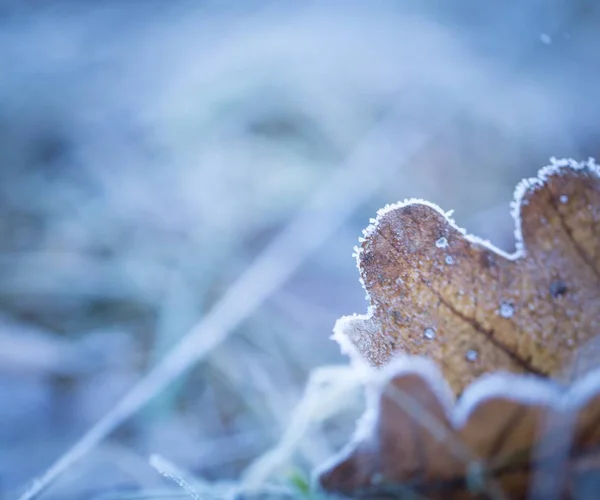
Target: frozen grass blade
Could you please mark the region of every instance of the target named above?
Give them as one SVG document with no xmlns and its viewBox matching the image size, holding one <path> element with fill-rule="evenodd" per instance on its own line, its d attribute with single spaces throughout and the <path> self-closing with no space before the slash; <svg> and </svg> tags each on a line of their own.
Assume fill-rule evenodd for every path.
<svg viewBox="0 0 600 500">
<path fill-rule="evenodd" d="M 134 414 L 168 384 L 222 343 L 233 330 L 251 314 L 274 292 L 281 287 L 303 262 L 344 222 L 385 183 L 417 152 L 422 149 L 435 133 L 404 126 L 401 130 L 395 116 L 392 112 L 360 142 L 345 163 L 334 171 L 330 177 L 284 229 L 278 234 L 230 288 L 216 305 L 164 357 L 152 370 L 148 373 L 96 424 L 41 476 L 34 480 L 18 500 L 31 500 L 37 497 L 54 481 L 105 438 L 127 419 Z"/>
<path fill-rule="evenodd" d="M 182 489 L 186 491 L 189 496 L 195 500 L 202 500 L 201 498 L 188 483 L 184 478 L 182 473 L 173 465 L 159 455 L 152 455 L 149 461 L 150 465 L 156 469 L 160 474 L 176 482 Z"/>
<path fill-rule="evenodd" d="M 303 397 L 292 413 L 292 418 L 282 437 L 276 446 L 254 461 L 245 471 L 242 487 L 243 491 L 257 491 L 264 486 L 270 475 L 287 462 L 296 450 L 299 442 L 306 433 L 312 424 L 324 421 L 332 415 L 343 410 L 345 405 L 352 400 L 352 393 L 357 392 L 361 379 L 356 367 L 343 365 L 318 368 L 312 373 Z"/>
<path fill-rule="evenodd" d="M 176 499 L 178 500 L 183 499 L 187 500 L 190 497 L 184 492 L 179 491 L 175 492 L 171 491 L 151 491 L 153 492 L 136 493 L 108 494 L 93 498 L 93 500 L 169 500 Z"/>
<path fill-rule="evenodd" d="M 572 457 L 574 432 L 579 411 L 560 407 L 548 413 L 542 425 L 541 434 L 553 437 L 539 440 L 531 460 L 533 464 L 540 464 L 533 469 L 533 474 L 530 484 L 530 498 L 543 498 L 549 500 L 560 500 L 563 496 L 568 479 L 569 462 Z M 555 431 L 560 428 L 560 432 Z"/>
</svg>

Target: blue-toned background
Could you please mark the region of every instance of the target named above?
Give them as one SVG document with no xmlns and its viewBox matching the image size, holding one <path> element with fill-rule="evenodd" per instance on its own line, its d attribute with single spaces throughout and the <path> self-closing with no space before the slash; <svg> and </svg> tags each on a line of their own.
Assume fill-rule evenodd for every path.
<svg viewBox="0 0 600 500">
<path fill-rule="evenodd" d="M 294 228 L 273 258 L 246 282 L 218 319 L 239 315 L 239 325 L 223 328 L 229 335 L 172 384 L 70 468 L 41 498 L 124 498 L 124 492 L 162 490 L 170 485 L 147 464 L 150 453 L 160 453 L 194 476 L 210 480 L 236 480 L 250 462 L 276 443 L 288 426 L 313 367 L 347 362 L 329 336 L 337 316 L 367 310 L 351 250 L 378 207 L 409 197 L 423 197 L 451 210 L 458 224 L 508 250 L 513 250 L 513 223 L 508 211 L 514 185 L 523 177 L 531 176 L 553 156 L 584 159 L 599 152 L 600 5 L 596 0 L 462 1 L 315 1 L 311 2 L 2 0 L 0 8 L 0 499 L 14 498 L 31 478 L 41 473 L 119 401 L 122 396 L 229 293 L 237 279 L 286 228 Z M 352 418 L 326 423 L 291 458 L 289 468 L 301 476 L 339 447 L 351 431 Z"/>
</svg>

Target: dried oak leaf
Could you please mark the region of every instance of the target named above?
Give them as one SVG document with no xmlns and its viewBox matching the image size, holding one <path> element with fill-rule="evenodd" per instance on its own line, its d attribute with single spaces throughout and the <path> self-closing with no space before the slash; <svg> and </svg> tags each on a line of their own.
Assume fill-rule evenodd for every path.
<svg viewBox="0 0 600 500">
<path fill-rule="evenodd" d="M 337 456 L 317 472 L 317 482 L 327 491 L 349 495 L 355 498 L 402 498 L 408 490 L 414 494 L 408 498 L 441 498 L 445 499 L 478 498 L 597 498 L 600 449 L 600 369 L 589 372 L 566 390 L 550 380 L 532 376 L 501 372 L 485 375 L 469 386 L 456 404 L 451 389 L 434 364 L 425 358 L 408 357 L 395 360 L 370 381 L 368 396 L 369 408 L 363 417 L 353 441 Z M 582 496 L 586 489 L 595 491 L 596 495 Z"/>
<path fill-rule="evenodd" d="M 351 355 L 377 366 L 385 365 L 398 352 L 430 356 L 439 364 L 454 393 L 459 394 L 468 384 L 484 373 L 499 369 L 545 376 L 555 374 L 566 364 L 576 347 L 597 334 L 600 324 L 600 175 L 593 159 L 581 164 L 570 160 L 553 161 L 552 165 L 541 170 L 536 178 L 524 181 L 517 187 L 513 209 L 516 225 L 517 251 L 510 255 L 475 237 L 465 234 L 438 206 L 414 200 L 382 208 L 373 224 L 365 232 L 365 237 L 357 251 L 357 261 L 363 283 L 371 302 L 368 314 L 340 318 L 334 330 L 334 336 Z"/>
</svg>

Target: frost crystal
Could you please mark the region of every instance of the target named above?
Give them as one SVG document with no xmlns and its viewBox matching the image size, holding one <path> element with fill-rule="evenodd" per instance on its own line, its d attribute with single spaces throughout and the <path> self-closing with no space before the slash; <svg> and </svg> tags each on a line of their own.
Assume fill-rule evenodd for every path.
<svg viewBox="0 0 600 500">
<path fill-rule="evenodd" d="M 515 311 L 514 307 L 511 303 L 507 302 L 502 302 L 499 309 L 499 314 L 504 318 L 509 318 L 513 316 Z"/>
<path fill-rule="evenodd" d="M 440 237 L 436 242 L 436 247 L 441 248 L 446 248 L 448 245 L 448 241 L 446 237 Z"/>
<path fill-rule="evenodd" d="M 433 328 L 429 327 L 424 330 L 424 337 L 429 340 L 433 340 L 435 337 L 435 331 Z"/>
<path fill-rule="evenodd" d="M 465 356 L 467 360 L 472 362 L 478 359 L 478 353 L 476 350 L 472 350 L 472 349 L 467 351 L 466 356 Z"/>
</svg>

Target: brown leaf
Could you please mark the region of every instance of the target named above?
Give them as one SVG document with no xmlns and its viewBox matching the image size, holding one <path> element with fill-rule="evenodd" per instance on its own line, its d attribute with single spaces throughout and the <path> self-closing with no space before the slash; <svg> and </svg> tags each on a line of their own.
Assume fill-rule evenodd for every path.
<svg viewBox="0 0 600 500">
<path fill-rule="evenodd" d="M 541 170 L 537 178 L 522 182 L 516 190 L 515 201 L 517 252 L 509 255 L 459 229 L 439 207 L 425 202 L 411 201 L 388 207 L 380 211 L 374 224 L 367 229 L 357 257 L 362 279 L 371 301 L 369 315 L 342 318 L 336 326 L 335 336 L 345 347 L 373 365 L 384 365 L 397 352 L 430 356 L 439 364 L 455 394 L 461 393 L 465 386 L 484 373 L 499 369 L 546 376 L 557 373 L 569 360 L 575 348 L 597 334 L 600 323 L 600 175 L 593 161 L 578 164 L 570 160 L 557 162 Z"/>
<path fill-rule="evenodd" d="M 561 498 L 572 498 L 579 490 L 583 474 L 591 471 L 597 474 L 600 461 L 600 369 L 589 373 L 567 391 L 550 381 L 525 375 L 499 373 L 483 376 L 468 388 L 455 406 L 452 393 L 434 364 L 427 360 L 412 357 L 395 360 L 370 382 L 369 407 L 353 442 L 317 474 L 318 483 L 328 491 L 366 498 L 388 498 L 410 488 L 425 498 L 472 498 L 480 493 L 485 498 L 523 498 L 533 493 L 536 498 L 548 498 L 548 487 Z"/>
</svg>

